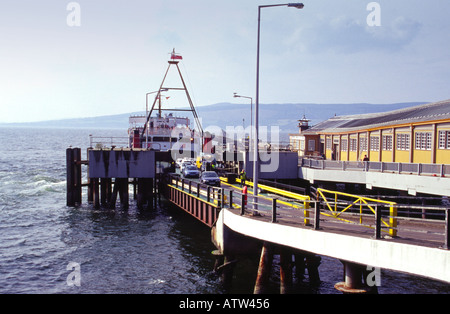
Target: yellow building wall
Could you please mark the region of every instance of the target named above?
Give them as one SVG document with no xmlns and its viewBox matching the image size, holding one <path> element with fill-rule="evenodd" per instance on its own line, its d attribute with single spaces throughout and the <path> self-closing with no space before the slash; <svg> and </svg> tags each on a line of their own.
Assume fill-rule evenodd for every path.
<svg viewBox="0 0 450 314">
<path fill-rule="evenodd" d="M 346 151 L 341 151 L 340 154 L 340 160 L 343 161 L 347 161 L 348 156 L 348 152 Z"/>
<path fill-rule="evenodd" d="M 384 150 L 382 152 L 382 156 L 381 161 L 384 162 L 392 162 L 392 151 L 388 151 Z"/>
<path fill-rule="evenodd" d="M 395 162 L 408 163 L 410 162 L 410 151 L 408 150 L 396 150 L 395 153 Z"/>
<path fill-rule="evenodd" d="M 432 154 L 431 150 L 417 150 L 415 149 L 413 153 L 413 163 L 432 163 L 432 162 L 431 158 Z"/>
<path fill-rule="evenodd" d="M 437 149 L 436 158 L 436 163 L 439 164 L 450 164 L 450 149 Z"/>
<path fill-rule="evenodd" d="M 379 160 L 380 156 L 380 153 L 377 151 L 370 151 L 370 155 L 369 157 L 370 161 L 379 161 L 380 159 Z"/>
</svg>

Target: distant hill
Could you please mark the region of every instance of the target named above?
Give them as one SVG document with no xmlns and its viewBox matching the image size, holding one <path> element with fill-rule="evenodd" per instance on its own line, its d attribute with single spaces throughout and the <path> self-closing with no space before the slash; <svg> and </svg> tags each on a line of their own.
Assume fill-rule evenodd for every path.
<svg viewBox="0 0 450 314">
<path fill-rule="evenodd" d="M 260 104 L 259 115 L 259 125 L 268 127 L 277 125 L 282 132 L 298 132 L 297 123 L 305 115 L 307 119 L 311 120 L 310 124 L 313 125 L 337 115 L 342 115 L 383 112 L 417 105 L 427 103 L 425 102 L 412 102 L 408 103 L 380 104 L 368 104 L 364 103 L 350 104 Z M 250 125 L 250 104 L 219 103 L 206 106 L 200 106 L 196 108 L 198 115 L 201 119 L 203 128 L 210 126 L 218 126 L 224 129 L 228 126 L 240 126 L 244 125 L 246 127 Z M 85 118 L 78 118 L 46 121 L 25 123 L 8 123 L 0 124 L 1 127 L 35 127 L 58 128 L 78 128 L 107 129 L 111 128 L 128 129 L 128 117 L 132 114 L 143 114 L 143 112 L 135 112 L 131 113 Z M 256 106 L 253 103 L 253 115 Z"/>
</svg>

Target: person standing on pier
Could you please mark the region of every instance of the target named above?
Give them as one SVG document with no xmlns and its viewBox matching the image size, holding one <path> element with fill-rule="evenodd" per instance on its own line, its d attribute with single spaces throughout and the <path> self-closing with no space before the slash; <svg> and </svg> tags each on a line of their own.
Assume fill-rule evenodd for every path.
<svg viewBox="0 0 450 314">
<path fill-rule="evenodd" d="M 241 187 L 245 186 L 246 174 L 245 170 L 243 169 L 242 168 L 240 175 Z"/>
<path fill-rule="evenodd" d="M 366 154 L 363 159 L 364 169 L 364 171 L 368 171 L 368 165 L 369 159 Z"/>
</svg>

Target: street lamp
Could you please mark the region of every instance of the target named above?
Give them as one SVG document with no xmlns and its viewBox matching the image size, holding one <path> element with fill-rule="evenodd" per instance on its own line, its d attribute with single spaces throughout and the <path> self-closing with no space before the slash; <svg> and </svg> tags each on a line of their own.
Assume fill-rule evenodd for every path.
<svg viewBox="0 0 450 314">
<path fill-rule="evenodd" d="M 256 197 L 258 194 L 258 188 L 259 166 L 258 154 L 259 131 L 259 70 L 259 66 L 260 44 L 260 25 L 261 9 L 263 8 L 281 6 L 293 7 L 294 8 L 301 9 L 304 7 L 304 3 L 289 3 L 285 4 L 281 4 L 265 5 L 258 6 L 258 22 L 257 45 L 257 55 L 256 78 L 256 91 L 255 114 L 255 127 L 254 150 L 254 154 L 253 181 L 254 187 L 253 192 Z"/>
<path fill-rule="evenodd" d="M 249 148 L 250 146 L 251 141 L 253 138 L 253 128 L 252 130 L 253 124 L 253 113 L 252 109 L 253 105 L 253 98 L 251 97 L 239 95 L 235 92 L 233 97 L 238 98 L 238 97 L 250 99 L 251 103 L 251 118 L 250 129 L 250 133 Z"/>
</svg>

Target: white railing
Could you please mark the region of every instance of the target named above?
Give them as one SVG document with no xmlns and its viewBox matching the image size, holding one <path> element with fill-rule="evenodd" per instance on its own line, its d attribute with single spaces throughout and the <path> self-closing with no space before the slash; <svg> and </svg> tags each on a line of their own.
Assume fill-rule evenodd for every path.
<svg viewBox="0 0 450 314">
<path fill-rule="evenodd" d="M 370 171 L 418 175 L 423 175 L 443 177 L 450 175 L 450 165 L 442 164 L 407 163 L 389 162 L 357 161 L 339 161 L 304 158 L 300 158 L 299 163 L 300 167 L 305 167 L 317 169 L 330 170 L 355 171 Z"/>
<path fill-rule="evenodd" d="M 89 135 L 90 145 L 90 147 L 95 148 L 106 148 L 119 147 L 117 148 L 124 147 L 129 147 L 130 143 L 130 139 L 127 137 L 95 137 L 91 135 Z"/>
</svg>

